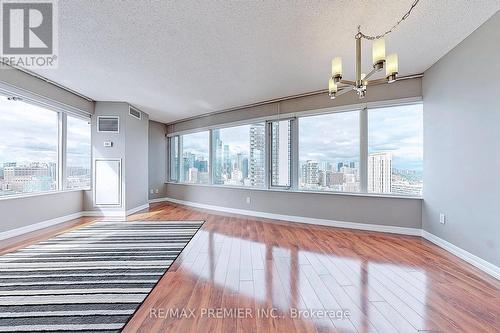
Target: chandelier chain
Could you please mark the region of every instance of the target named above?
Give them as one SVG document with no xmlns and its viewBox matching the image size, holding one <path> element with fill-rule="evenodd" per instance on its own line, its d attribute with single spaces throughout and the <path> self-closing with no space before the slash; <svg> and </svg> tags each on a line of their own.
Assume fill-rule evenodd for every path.
<svg viewBox="0 0 500 333">
<path fill-rule="evenodd" d="M 418 4 L 419 0 L 415 0 L 409 9 L 397 23 L 384 33 L 379 35 L 373 36 L 367 35 L 361 32 L 361 27 L 362 26 L 358 25 L 358 33 L 356 36 L 360 38 L 364 38 L 368 40 L 372 40 L 379 39 L 384 37 L 395 30 L 398 26 L 400 24 L 409 17 L 412 11 L 416 6 Z"/>
</svg>

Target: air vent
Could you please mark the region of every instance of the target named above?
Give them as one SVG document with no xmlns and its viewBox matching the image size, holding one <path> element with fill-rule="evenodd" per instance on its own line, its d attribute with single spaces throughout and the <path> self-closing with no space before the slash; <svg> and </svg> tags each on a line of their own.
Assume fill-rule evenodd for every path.
<svg viewBox="0 0 500 333">
<path fill-rule="evenodd" d="M 119 117 L 117 116 L 99 116 L 98 119 L 98 132 L 102 132 L 117 133 L 119 132 Z"/>
<path fill-rule="evenodd" d="M 140 120 L 141 118 L 141 112 L 131 107 L 129 107 L 129 115 Z"/>
</svg>

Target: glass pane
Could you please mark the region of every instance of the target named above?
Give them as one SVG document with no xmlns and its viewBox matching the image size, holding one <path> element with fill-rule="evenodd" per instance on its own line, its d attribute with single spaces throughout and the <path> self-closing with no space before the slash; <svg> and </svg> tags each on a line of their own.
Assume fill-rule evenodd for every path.
<svg viewBox="0 0 500 333">
<path fill-rule="evenodd" d="M 181 171 L 180 176 L 180 181 L 188 183 L 209 184 L 209 132 L 207 131 L 202 132 L 184 135 L 180 137 L 181 147 L 181 156 L 182 156 L 180 168 Z"/>
<path fill-rule="evenodd" d="M 89 189 L 91 182 L 91 128 L 90 119 L 84 119 L 67 116 L 67 150 L 66 185 L 66 189 Z"/>
<path fill-rule="evenodd" d="M 258 123 L 254 124 L 213 130 L 213 139 L 215 159 L 214 183 L 219 184 L 256 187 L 264 187 L 265 183 L 265 123 Z"/>
<path fill-rule="evenodd" d="M 57 161 L 58 139 L 58 116 L 56 112 L 20 101 L 10 101 L 4 96 L 0 96 L 0 195 L 6 195 L 57 190 Z"/>
<path fill-rule="evenodd" d="M 170 175 L 169 179 L 172 181 L 178 181 L 178 167 L 179 159 L 178 144 L 179 138 L 178 136 L 174 136 L 169 139 L 170 147 L 169 146 L 170 156 Z"/>
<path fill-rule="evenodd" d="M 282 121 L 275 121 L 271 122 L 271 186 L 279 186 L 290 187 L 291 155 L 291 120 L 284 120 Z"/>
<path fill-rule="evenodd" d="M 305 190 L 359 192 L 360 187 L 359 170 L 359 111 L 354 111 L 299 118 L 299 188 Z"/>
<path fill-rule="evenodd" d="M 403 195 L 422 195 L 423 179 L 423 109 L 422 104 L 411 105 L 374 109 L 368 111 L 368 153 L 368 192 L 377 193 L 389 193 Z"/>
</svg>

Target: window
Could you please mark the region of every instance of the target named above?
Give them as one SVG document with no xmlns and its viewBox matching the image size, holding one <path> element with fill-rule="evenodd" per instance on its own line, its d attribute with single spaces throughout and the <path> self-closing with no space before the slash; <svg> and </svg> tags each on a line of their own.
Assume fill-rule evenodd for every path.
<svg viewBox="0 0 500 333">
<path fill-rule="evenodd" d="M 66 173 L 66 189 L 89 189 L 91 182 L 91 128 L 90 119 L 77 118 L 68 115 L 67 120 Z"/>
<path fill-rule="evenodd" d="M 0 96 L 0 195 L 7 195 L 58 190 L 57 172 L 58 168 L 58 113 L 18 100 L 10 100 L 4 96 Z"/>
<path fill-rule="evenodd" d="M 168 145 L 170 165 L 169 181 L 261 188 L 280 188 L 303 191 L 356 192 L 391 194 L 402 196 L 422 196 L 423 134 L 422 103 L 417 103 L 358 110 L 349 110 L 330 113 L 320 109 L 316 115 L 300 115 L 281 120 L 270 120 L 221 128 L 215 128 L 199 133 L 170 137 Z"/>
<path fill-rule="evenodd" d="M 422 195 L 423 143 L 423 112 L 422 104 L 410 105 L 372 109 L 368 111 L 368 192 L 377 193 L 389 193 L 401 195 L 414 195 L 418 196 Z"/>
<path fill-rule="evenodd" d="M 201 132 L 179 136 L 180 144 L 180 182 L 203 184 L 209 184 L 209 131 Z"/>
<path fill-rule="evenodd" d="M 253 124 L 213 130 L 213 136 L 212 140 L 213 144 L 214 160 L 214 184 L 220 184 L 255 187 L 265 187 L 265 123 L 262 122 Z"/>
<path fill-rule="evenodd" d="M 299 189 L 304 190 L 338 191 L 347 192 L 360 192 L 359 163 L 360 159 L 359 140 L 359 111 L 352 111 L 299 118 Z"/>
<path fill-rule="evenodd" d="M 291 124 L 292 120 L 282 120 L 280 121 L 270 121 L 270 132 L 271 140 L 270 144 L 271 154 L 270 158 L 271 160 L 271 186 L 276 187 L 291 187 Z"/>
<path fill-rule="evenodd" d="M 179 150 L 178 152 L 179 137 L 178 136 L 174 136 L 169 139 L 169 149 L 170 155 L 169 160 L 170 164 L 169 175 L 169 180 L 174 182 L 178 181 Z"/>
</svg>

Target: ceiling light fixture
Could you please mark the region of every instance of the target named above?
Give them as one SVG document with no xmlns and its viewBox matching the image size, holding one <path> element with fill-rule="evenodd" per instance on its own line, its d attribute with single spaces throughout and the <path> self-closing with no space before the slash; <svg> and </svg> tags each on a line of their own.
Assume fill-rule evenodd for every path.
<svg viewBox="0 0 500 333">
<path fill-rule="evenodd" d="M 355 81 L 344 80 L 342 74 L 342 61 L 341 57 L 335 57 L 332 61 L 332 72 L 329 81 L 329 97 L 333 99 L 344 93 L 354 90 L 360 99 L 364 98 L 366 94 L 367 86 L 382 83 L 392 83 L 397 80 L 398 70 L 398 55 L 395 53 L 386 56 L 385 43 L 384 37 L 396 29 L 399 24 L 408 18 L 414 8 L 418 4 L 419 0 L 415 0 L 410 8 L 405 14 L 391 29 L 380 35 L 374 36 L 367 35 L 361 32 L 361 26 L 358 26 L 358 32 L 355 36 L 356 46 Z M 372 61 L 373 67 L 369 73 L 365 74 L 361 72 L 361 40 L 363 39 L 372 40 Z M 386 70 L 385 77 L 380 79 L 368 80 L 371 76 L 385 68 Z"/>
</svg>

